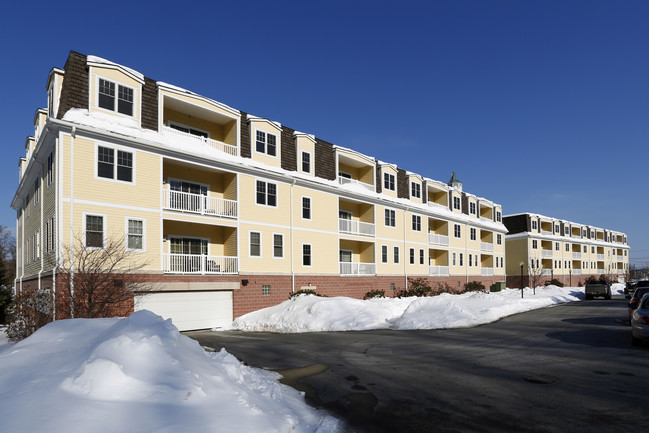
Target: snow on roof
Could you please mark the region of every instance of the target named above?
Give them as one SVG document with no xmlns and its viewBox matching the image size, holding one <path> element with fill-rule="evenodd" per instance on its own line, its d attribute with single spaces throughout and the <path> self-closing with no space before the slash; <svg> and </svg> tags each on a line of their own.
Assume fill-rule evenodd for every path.
<svg viewBox="0 0 649 433">
<path fill-rule="evenodd" d="M 418 210 L 425 214 L 430 214 L 455 221 L 477 226 L 487 227 L 495 231 L 506 232 L 504 224 L 472 218 L 464 214 L 458 214 L 443 206 L 431 206 L 421 203 L 417 203 L 405 198 L 395 198 L 371 191 L 359 183 L 353 182 L 342 184 L 335 180 L 328 180 L 293 171 L 271 166 L 251 159 L 228 154 L 212 147 L 203 140 L 198 140 L 190 136 L 185 138 L 175 134 L 163 134 L 156 131 L 140 128 L 135 120 L 115 116 L 105 113 L 95 112 L 91 113 L 86 109 L 71 109 L 62 117 L 65 121 L 87 126 L 140 140 L 147 140 L 150 145 L 170 149 L 178 153 L 194 157 L 198 156 L 212 160 L 224 161 L 242 167 L 252 167 L 290 179 L 296 178 L 309 183 L 318 184 L 364 196 L 375 200 L 391 203 L 397 203 L 411 211 Z"/>
</svg>

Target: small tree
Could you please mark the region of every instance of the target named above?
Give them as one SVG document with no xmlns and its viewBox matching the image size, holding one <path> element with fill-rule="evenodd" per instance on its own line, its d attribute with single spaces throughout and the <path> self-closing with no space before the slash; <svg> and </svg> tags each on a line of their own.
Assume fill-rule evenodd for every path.
<svg viewBox="0 0 649 433">
<path fill-rule="evenodd" d="M 536 259 L 536 263 L 534 258 L 530 258 L 528 264 L 529 284 L 531 288 L 535 288 L 541 286 L 541 282 L 543 275 L 543 269 L 538 262 L 538 259 Z"/>
<path fill-rule="evenodd" d="M 68 292 L 63 304 L 74 318 L 89 318 L 123 316 L 127 315 L 133 307 L 134 292 L 145 293 L 152 289 L 151 284 L 145 282 L 144 276 L 141 272 L 146 265 L 143 261 L 137 260 L 136 253 L 128 249 L 124 237 L 109 237 L 103 243 L 103 248 L 86 248 L 82 236 L 76 236 L 72 245 L 64 248 L 60 270 L 62 290 Z"/>
</svg>

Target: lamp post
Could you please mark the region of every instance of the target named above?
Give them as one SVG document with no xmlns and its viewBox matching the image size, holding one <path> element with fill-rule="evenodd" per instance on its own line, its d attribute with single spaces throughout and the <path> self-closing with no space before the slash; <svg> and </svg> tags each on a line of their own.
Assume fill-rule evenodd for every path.
<svg viewBox="0 0 649 433">
<path fill-rule="evenodd" d="M 521 261 L 520 263 L 521 273 L 521 298 L 525 297 L 524 296 L 524 279 L 523 275 L 524 267 L 524 262 Z"/>
</svg>

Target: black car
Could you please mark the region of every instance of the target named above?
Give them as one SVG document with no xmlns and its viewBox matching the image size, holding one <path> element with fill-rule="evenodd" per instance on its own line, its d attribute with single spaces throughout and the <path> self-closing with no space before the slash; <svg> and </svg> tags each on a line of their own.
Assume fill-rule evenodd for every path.
<svg viewBox="0 0 649 433">
<path fill-rule="evenodd" d="M 637 282 L 626 282 L 624 290 L 624 294 L 627 295 L 632 295 L 635 290 L 635 289 L 637 286 Z"/>
</svg>

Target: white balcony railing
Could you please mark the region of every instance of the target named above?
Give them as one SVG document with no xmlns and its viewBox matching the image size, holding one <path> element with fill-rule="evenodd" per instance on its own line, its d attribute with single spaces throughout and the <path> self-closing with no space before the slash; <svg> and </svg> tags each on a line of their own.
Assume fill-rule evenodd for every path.
<svg viewBox="0 0 649 433">
<path fill-rule="evenodd" d="M 339 220 L 339 231 L 345 233 L 356 234 L 354 235 L 375 236 L 375 224 L 341 218 Z"/>
<path fill-rule="evenodd" d="M 485 222 L 492 221 L 494 220 L 491 218 L 481 216 L 478 218 L 482 221 L 487 221 Z"/>
<path fill-rule="evenodd" d="M 428 201 L 427 204 L 429 206 L 434 208 L 443 209 L 448 209 L 448 205 L 437 203 L 432 201 Z"/>
<path fill-rule="evenodd" d="M 231 256 L 216 256 L 184 254 L 164 254 L 164 273 L 171 273 L 194 274 L 238 274 L 238 258 Z"/>
<path fill-rule="evenodd" d="M 489 252 L 493 252 L 494 249 L 493 244 L 494 243 L 485 242 L 481 242 L 481 251 Z"/>
<path fill-rule="evenodd" d="M 572 258 L 575 259 L 581 259 L 581 252 L 573 252 L 572 254 Z"/>
<path fill-rule="evenodd" d="M 374 193 L 375 189 L 374 185 L 365 183 L 357 180 L 340 176 L 339 175 L 338 180 L 341 185 L 354 185 L 370 191 Z"/>
<path fill-rule="evenodd" d="M 570 236 L 573 238 L 581 238 L 581 235 L 577 235 L 573 234 Z"/>
<path fill-rule="evenodd" d="M 603 260 L 605 259 L 605 255 L 603 254 L 597 254 L 597 260 Z"/>
<path fill-rule="evenodd" d="M 544 276 L 551 275 L 552 273 L 551 269 L 542 269 L 542 275 Z"/>
<path fill-rule="evenodd" d="M 449 237 L 446 235 L 437 234 L 433 233 L 429 233 L 428 236 L 428 240 L 429 244 L 448 246 L 449 244 Z"/>
<path fill-rule="evenodd" d="M 572 275 L 581 275 L 582 273 L 581 269 L 573 269 L 572 271 Z"/>
<path fill-rule="evenodd" d="M 553 250 L 542 250 L 542 257 L 553 257 Z"/>
<path fill-rule="evenodd" d="M 605 273 L 604 269 L 597 269 L 597 272 L 595 273 L 599 274 L 603 274 Z"/>
<path fill-rule="evenodd" d="M 341 275 L 376 275 L 376 264 L 372 263 L 352 262 L 339 262 Z"/>
<path fill-rule="evenodd" d="M 223 199 L 199 194 L 163 189 L 163 205 L 165 209 L 177 210 L 179 211 L 197 213 L 207 215 L 237 218 L 237 202 L 234 200 Z"/>
<path fill-rule="evenodd" d="M 482 267 L 481 270 L 481 276 L 494 276 L 494 268 L 490 267 Z"/>
<path fill-rule="evenodd" d="M 553 235 L 553 232 L 552 231 L 542 230 L 541 229 L 541 234 L 548 235 Z"/>
<path fill-rule="evenodd" d="M 238 150 L 237 146 L 236 146 L 219 141 L 204 137 L 191 134 L 165 126 L 160 127 L 164 135 L 172 135 L 183 138 L 185 140 L 189 140 L 194 141 L 198 143 L 202 143 L 214 149 L 234 156 L 238 156 Z"/>
<path fill-rule="evenodd" d="M 449 276 L 449 266 L 429 266 L 429 276 Z"/>
</svg>

